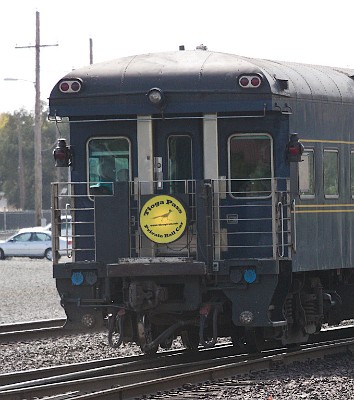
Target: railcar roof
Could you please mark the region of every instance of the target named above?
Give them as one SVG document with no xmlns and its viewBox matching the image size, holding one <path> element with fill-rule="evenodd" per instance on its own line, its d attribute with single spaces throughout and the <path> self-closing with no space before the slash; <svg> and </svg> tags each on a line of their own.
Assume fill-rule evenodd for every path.
<svg viewBox="0 0 354 400">
<path fill-rule="evenodd" d="M 66 75 L 64 79 L 75 78 L 82 78 L 85 92 L 81 96 L 117 96 L 126 94 L 145 93 L 153 87 L 158 87 L 165 92 L 183 93 L 188 92 L 202 93 L 204 92 L 243 93 L 238 85 L 238 77 L 244 74 L 259 74 L 265 78 L 264 84 L 256 91 L 269 96 L 276 95 L 296 98 L 354 103 L 354 70 L 350 69 L 261 59 L 249 58 L 231 54 L 200 50 L 192 50 L 138 55 L 127 57 L 92 65 L 75 70 Z M 58 99 L 65 100 L 64 96 L 55 85 L 50 97 L 50 103 L 55 104 Z"/>
</svg>

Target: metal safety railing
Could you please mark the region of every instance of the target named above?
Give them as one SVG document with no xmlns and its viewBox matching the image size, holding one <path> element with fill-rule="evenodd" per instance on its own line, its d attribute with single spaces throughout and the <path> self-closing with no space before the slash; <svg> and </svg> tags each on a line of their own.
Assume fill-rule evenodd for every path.
<svg viewBox="0 0 354 400">
<path fill-rule="evenodd" d="M 253 187 L 250 179 L 217 180 L 213 181 L 213 225 L 214 247 L 214 259 L 231 258 L 268 258 L 289 257 L 292 244 L 291 226 L 292 228 L 289 182 L 286 178 L 272 178 L 252 180 Z"/>
<path fill-rule="evenodd" d="M 70 183 L 66 182 L 52 183 L 52 205 L 51 209 L 52 213 L 52 229 L 53 259 L 54 263 L 58 262 L 60 256 L 66 256 L 65 262 L 69 262 L 74 260 L 77 253 L 83 252 L 91 254 L 90 260 L 94 260 L 95 247 L 94 204 L 87 195 L 87 182 Z"/>
<path fill-rule="evenodd" d="M 174 181 L 158 181 L 163 190 L 156 190 L 157 182 L 129 182 L 129 205 L 127 210 L 129 221 L 129 257 L 160 257 L 177 256 L 199 258 L 198 254 L 201 250 L 198 240 L 200 219 L 207 219 L 204 225 L 211 228 L 207 246 L 212 247 L 212 256 L 214 260 L 230 258 L 273 258 L 289 257 L 292 244 L 291 228 L 292 224 L 291 205 L 289 191 L 289 182 L 285 179 L 273 179 L 263 182 L 263 190 L 236 190 L 244 185 L 244 180 L 229 180 L 223 179 L 205 181 L 201 184 L 209 187 L 202 195 L 198 192 L 196 180 Z M 52 183 L 52 222 L 54 262 L 58 262 L 59 255 L 66 256 L 65 262 L 75 261 L 77 258 L 92 261 L 96 261 L 95 214 L 95 195 L 89 193 L 88 182 Z M 140 211 L 147 197 L 147 196 L 163 194 L 176 195 L 183 201 L 188 211 L 188 224 L 185 233 L 177 240 L 170 243 L 154 243 L 145 236 L 139 224 Z M 210 196 L 210 216 L 197 209 L 201 195 L 207 203 L 206 197 Z"/>
</svg>

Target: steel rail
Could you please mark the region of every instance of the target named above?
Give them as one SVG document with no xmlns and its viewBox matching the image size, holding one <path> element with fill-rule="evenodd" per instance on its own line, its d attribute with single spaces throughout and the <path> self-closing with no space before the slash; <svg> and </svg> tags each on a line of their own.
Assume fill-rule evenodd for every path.
<svg viewBox="0 0 354 400">
<path fill-rule="evenodd" d="M 322 357 L 326 354 L 341 353 L 354 350 L 354 339 L 352 338 L 335 342 L 309 345 L 297 351 L 291 351 L 283 349 L 274 350 L 264 353 L 261 357 L 253 358 L 248 355 L 236 355 L 221 357 L 212 350 L 208 352 L 211 357 L 205 360 L 188 361 L 188 357 L 183 361 L 178 357 L 160 358 L 160 363 L 152 365 L 150 359 L 144 369 L 134 370 L 130 372 L 124 372 L 118 371 L 100 376 L 93 376 L 80 379 L 74 376 L 62 377 L 60 381 L 51 383 L 41 382 L 27 382 L 28 387 L 16 388 L 16 386 L 0 388 L 0 398 L 11 400 L 38 398 L 50 395 L 51 400 L 60 395 L 62 399 L 69 398 L 73 400 L 82 400 L 95 399 L 99 400 L 126 399 L 148 393 L 179 387 L 186 383 L 196 383 L 213 380 L 257 370 L 270 368 L 275 363 L 301 361 L 305 359 Z M 70 397 L 65 396 L 70 393 Z"/>
<path fill-rule="evenodd" d="M 54 319 L 50 320 L 31 321 L 19 323 L 12 324 L 0 325 L 0 343 L 12 341 L 17 341 L 33 337 L 37 339 L 40 335 L 47 336 L 47 335 L 62 331 L 63 328 L 66 322 L 66 319 Z"/>
<path fill-rule="evenodd" d="M 210 357 L 204 353 L 213 349 L 201 349 L 195 352 L 183 349 L 175 349 L 173 350 L 168 350 L 154 354 L 154 358 L 143 355 L 138 355 L 97 360 L 62 365 L 24 371 L 18 371 L 10 373 L 0 374 L 0 388 L 9 385 L 18 385 L 24 387 L 30 381 L 45 382 L 45 378 L 52 381 L 60 381 L 64 377 L 70 374 L 74 377 L 78 378 L 89 377 L 94 374 L 98 376 L 107 373 L 112 372 L 114 367 L 117 372 L 121 367 L 124 372 L 136 370 L 138 367 L 145 368 L 144 364 L 148 364 L 148 368 L 154 366 L 154 362 L 158 364 L 160 359 L 171 359 L 178 355 L 183 361 L 183 357 L 187 357 L 187 361 L 195 359 L 203 360 Z M 221 355 L 225 356 L 236 353 L 236 351 L 229 342 L 225 344 L 217 344 L 214 349 L 218 349 Z M 167 360 L 162 362 L 166 364 Z"/>
<path fill-rule="evenodd" d="M 56 327 L 62 327 L 66 323 L 66 319 L 48 319 L 44 320 L 41 320 L 24 322 L 9 324 L 1 324 L 0 327 L 0 334 L 17 331 L 25 331 L 29 330 Z"/>
<path fill-rule="evenodd" d="M 120 387 L 103 390 L 94 393 L 73 395 L 69 400 L 116 400 L 131 399 L 138 396 L 160 392 L 182 387 L 186 384 L 194 384 L 213 381 L 236 375 L 248 373 L 252 371 L 257 371 L 271 368 L 274 363 L 286 362 L 288 364 L 297 361 L 303 361 L 310 358 L 312 351 L 314 358 L 317 358 L 316 353 L 320 352 L 322 358 L 326 354 L 336 354 L 354 350 L 354 338 L 347 343 L 343 343 L 339 346 L 323 348 L 319 351 L 318 347 L 315 353 L 310 348 L 308 352 L 301 351 L 272 356 L 268 356 L 253 360 L 247 360 L 226 365 L 217 366 L 191 372 L 179 374 L 175 374 L 167 377 L 159 378 L 148 381 L 137 382 L 136 384 L 126 385 Z"/>
</svg>

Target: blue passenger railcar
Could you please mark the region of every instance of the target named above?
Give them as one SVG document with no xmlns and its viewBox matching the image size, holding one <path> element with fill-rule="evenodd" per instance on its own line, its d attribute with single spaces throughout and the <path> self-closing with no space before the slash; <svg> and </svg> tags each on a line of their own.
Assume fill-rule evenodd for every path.
<svg viewBox="0 0 354 400">
<path fill-rule="evenodd" d="M 61 301 L 68 318 L 68 327 L 82 324 L 89 329 L 107 323 L 112 346 L 131 341 L 138 343 L 144 352 L 153 352 L 160 346 L 167 347 L 178 334 L 187 347 L 212 346 L 219 336 L 231 336 L 235 344 L 263 345 L 267 341 L 278 340 L 285 344 L 306 341 L 309 335 L 318 332 L 324 322 L 334 323 L 354 316 L 353 304 L 354 120 L 354 70 L 255 59 L 203 50 L 181 52 L 138 55 L 73 70 L 56 84 L 50 96 L 50 117 L 56 120 L 66 117 L 70 125 L 70 144 L 60 139 L 54 153 L 56 165 L 70 168 L 70 182 L 53 183 L 53 202 L 54 250 L 58 240 L 58 222 L 64 214 L 70 214 L 73 243 L 69 261 L 54 260 L 54 275 Z"/>
</svg>

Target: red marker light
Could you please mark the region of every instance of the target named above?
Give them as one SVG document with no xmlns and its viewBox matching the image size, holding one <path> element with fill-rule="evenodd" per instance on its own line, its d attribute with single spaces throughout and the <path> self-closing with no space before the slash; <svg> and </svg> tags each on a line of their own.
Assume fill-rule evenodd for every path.
<svg viewBox="0 0 354 400">
<path fill-rule="evenodd" d="M 251 80 L 251 85 L 255 87 L 258 87 L 260 85 L 260 81 L 259 77 L 253 77 Z"/>
<path fill-rule="evenodd" d="M 242 77 L 239 81 L 240 85 L 243 87 L 247 87 L 249 84 L 249 79 L 246 77 Z"/>
<path fill-rule="evenodd" d="M 294 133 L 290 135 L 290 136 L 288 144 L 286 146 L 286 157 L 288 162 L 301 162 L 301 155 L 303 154 L 304 148 L 303 144 L 299 141 L 297 133 Z"/>
<path fill-rule="evenodd" d="M 82 87 L 82 84 L 80 80 L 78 79 L 73 79 L 71 80 L 64 80 L 59 83 L 59 90 L 63 93 L 76 93 L 80 91 Z"/>
<path fill-rule="evenodd" d="M 295 147 L 289 147 L 289 151 L 290 155 L 298 155 L 299 153 L 299 148 L 294 146 Z"/>
<path fill-rule="evenodd" d="M 81 88 L 81 84 L 80 86 L 79 82 L 76 81 L 71 84 L 71 89 L 75 92 L 79 91 Z"/>
<path fill-rule="evenodd" d="M 54 154 L 55 161 L 60 161 L 65 160 L 66 156 L 66 151 L 63 149 L 56 149 L 55 153 Z"/>
<path fill-rule="evenodd" d="M 240 76 L 238 80 L 239 84 L 242 88 L 253 88 L 251 89 L 257 88 L 261 85 L 262 81 L 262 80 L 261 76 L 255 75 L 242 75 L 244 76 Z"/>
<path fill-rule="evenodd" d="M 69 89 L 69 84 L 66 82 L 62 82 L 59 87 L 62 92 L 67 92 Z"/>
</svg>

